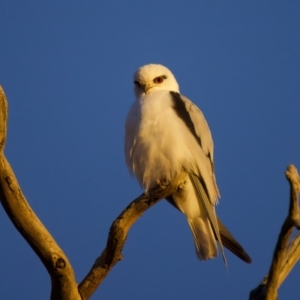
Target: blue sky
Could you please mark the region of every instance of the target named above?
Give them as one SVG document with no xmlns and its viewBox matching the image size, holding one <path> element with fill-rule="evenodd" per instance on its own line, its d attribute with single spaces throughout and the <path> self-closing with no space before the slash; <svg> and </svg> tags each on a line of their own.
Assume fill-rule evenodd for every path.
<svg viewBox="0 0 300 300">
<path fill-rule="evenodd" d="M 130 232 L 123 252 L 124 258 L 110 273 L 92 299 L 196 299 L 247 299 L 250 290 L 258 284 L 268 270 L 277 236 L 288 209 L 289 187 L 284 175 L 287 165 L 293 163 L 300 169 L 299 111 L 300 107 L 300 5 L 298 1 L 154 1 L 74 1 L 70 2 L 30 1 L 1 1 L 0 36 L 0 82 L 9 100 L 9 124 L 6 154 L 32 207 L 66 253 L 74 268 L 78 283 L 83 278 L 105 245 L 109 227 L 114 219 L 141 191 L 136 181 L 130 178 L 125 165 L 123 151 L 124 122 L 128 110 L 134 98 L 132 74 L 139 66 L 150 63 L 161 63 L 170 68 L 179 82 L 181 91 L 201 108 L 209 123 L 215 143 L 215 162 L 217 181 L 222 197 L 216 213 L 253 258 L 253 264 L 247 265 L 226 251 L 229 267 L 227 272 L 220 257 L 203 263 L 197 260 L 190 232 L 184 216 L 164 201 L 149 210 L 134 226 Z M 1 208 L 0 213 L 0 266 L 1 296 L 5 299 L 48 299 L 50 292 L 50 282 L 48 274 L 37 257 L 19 234 Z M 279 295 L 285 299 L 297 299 L 300 267 L 296 266 L 281 288 Z"/>
</svg>

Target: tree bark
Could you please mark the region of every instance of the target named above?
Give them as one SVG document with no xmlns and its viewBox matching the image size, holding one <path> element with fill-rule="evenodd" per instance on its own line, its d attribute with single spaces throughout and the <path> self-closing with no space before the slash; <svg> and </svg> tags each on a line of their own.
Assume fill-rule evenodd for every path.
<svg viewBox="0 0 300 300">
<path fill-rule="evenodd" d="M 131 227 L 142 215 L 145 211 L 162 199 L 165 198 L 176 191 L 180 185 L 186 178 L 186 174 L 182 173 L 176 180 L 167 186 L 158 186 L 149 193 L 149 195 L 143 194 L 130 203 L 117 218 L 113 223 L 110 228 L 109 234 L 106 247 L 102 253 L 97 259 L 87 275 L 79 285 L 79 289 L 80 293 L 84 299 L 88 299 L 101 283 L 116 263 L 122 259 L 122 250 L 126 240 L 128 232 Z"/>
<path fill-rule="evenodd" d="M 0 164 L 0 195 L 1 203 L 8 216 L 16 228 L 28 243 L 41 260 L 50 275 L 52 284 L 51 299 L 60 299 L 65 300 L 70 299 L 79 300 L 81 297 L 78 291 L 74 273 L 71 265 L 64 253 L 31 208 L 23 194 L 13 171 L 4 154 L 4 148 L 6 139 L 8 111 L 6 98 L 2 87 L 0 87 Z"/>
<path fill-rule="evenodd" d="M 274 300 L 278 298 L 278 290 L 280 286 L 294 266 L 300 257 L 300 249 L 299 245 L 300 241 L 300 235 L 298 234 L 290 244 L 289 241 L 294 228 L 300 229 L 300 217 L 299 212 L 298 197 L 300 189 L 300 181 L 297 169 L 293 165 L 289 165 L 286 172 L 286 176 L 290 184 L 290 193 L 289 212 L 282 226 L 274 252 L 272 261 L 268 275 L 266 275 L 258 287 L 251 291 L 249 299 L 252 300 Z"/>
<path fill-rule="evenodd" d="M 97 259 L 89 272 L 79 285 L 77 284 L 73 269 L 66 255 L 33 211 L 22 192 L 14 173 L 4 154 L 5 140 L 6 142 L 8 110 L 6 96 L 0 85 L 0 199 L 2 205 L 13 224 L 41 260 L 50 275 L 52 285 L 51 294 L 51 300 L 84 300 L 89 299 L 117 262 L 122 259 L 122 251 L 128 233 L 131 227 L 145 211 L 163 199 L 174 193 L 186 179 L 186 175 L 183 173 L 171 183 L 165 186 L 159 185 L 147 194 L 143 194 L 129 204 L 111 225 L 106 246 L 102 253 Z M 294 228 L 300 229 L 300 212 L 298 202 L 298 197 L 300 189 L 300 179 L 296 168 L 290 164 L 286 172 L 286 176 L 290 184 L 290 199 L 289 212 L 282 226 L 274 252 L 272 263 L 269 271 L 258 287 L 251 291 L 249 300 L 272 300 L 277 299 L 278 289 L 300 257 L 300 234 L 289 244 L 289 239 Z"/>
<path fill-rule="evenodd" d="M 50 276 L 52 285 L 51 292 L 51 300 L 81 300 L 89 299 L 113 267 L 122 257 L 121 253 L 126 240 L 127 234 L 131 227 L 145 211 L 158 202 L 176 191 L 178 187 L 185 179 L 186 175 L 182 174 L 171 183 L 165 186 L 159 185 L 147 194 L 143 194 L 129 204 L 113 223 L 110 230 L 106 246 L 102 253 L 96 260 L 90 271 L 79 285 L 76 282 L 73 269 L 67 257 L 54 239 L 33 211 L 22 192 L 15 175 L 11 167 L 4 154 L 4 150 L 7 131 L 8 108 L 5 93 L 0 85 L 0 195 L 1 203 L 11 221 L 19 232 L 38 256 L 47 270 Z"/>
</svg>

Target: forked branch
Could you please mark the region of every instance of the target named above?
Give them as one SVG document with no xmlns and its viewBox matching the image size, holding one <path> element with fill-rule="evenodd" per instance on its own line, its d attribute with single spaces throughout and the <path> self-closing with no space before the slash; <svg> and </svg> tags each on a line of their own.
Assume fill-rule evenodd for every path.
<svg viewBox="0 0 300 300">
<path fill-rule="evenodd" d="M 168 196 L 176 191 L 181 182 L 185 180 L 185 175 L 182 174 L 171 184 L 164 186 L 158 186 L 154 189 L 150 191 L 148 195 L 143 194 L 132 202 L 119 216 L 113 223 L 110 229 L 106 247 L 102 253 L 96 260 L 90 271 L 79 285 L 76 282 L 73 269 L 67 257 L 51 235 L 35 214 L 31 208 L 23 194 L 13 171 L 4 154 L 4 148 L 6 139 L 8 110 L 6 96 L 0 85 L 0 195 L 1 203 L 10 219 L 14 225 L 38 256 L 46 268 L 51 278 L 52 285 L 51 296 L 51 300 L 81 300 L 89 299 L 113 267 L 122 257 L 121 251 L 125 243 L 128 232 L 131 227 L 144 212 L 160 200 Z"/>
</svg>

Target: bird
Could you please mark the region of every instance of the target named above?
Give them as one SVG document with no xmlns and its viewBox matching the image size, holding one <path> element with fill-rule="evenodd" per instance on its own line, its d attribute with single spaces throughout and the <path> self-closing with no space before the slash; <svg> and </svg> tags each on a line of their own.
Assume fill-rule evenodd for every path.
<svg viewBox="0 0 300 300">
<path fill-rule="evenodd" d="M 131 174 L 135 176 L 147 194 L 160 183 L 172 182 L 182 171 L 187 176 L 176 192 L 168 196 L 166 200 L 185 215 L 193 236 L 197 257 L 201 260 L 206 260 L 214 258 L 218 255 L 218 243 L 226 266 L 227 266 L 223 245 L 245 262 L 251 263 L 250 257 L 216 215 L 215 207 L 220 196 L 215 177 L 213 152 L 214 148 L 212 136 L 206 120 L 200 109 L 190 100 L 180 93 L 178 83 L 172 72 L 165 66 L 158 64 L 147 64 L 137 69 L 133 76 L 135 99 L 128 113 L 125 124 L 124 152 L 127 166 Z"/>
</svg>

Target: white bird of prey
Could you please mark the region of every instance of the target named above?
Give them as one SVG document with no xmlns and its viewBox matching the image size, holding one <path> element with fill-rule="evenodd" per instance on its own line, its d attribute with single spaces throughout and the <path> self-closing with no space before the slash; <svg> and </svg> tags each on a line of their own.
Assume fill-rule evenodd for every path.
<svg viewBox="0 0 300 300">
<path fill-rule="evenodd" d="M 197 255 L 200 260 L 206 260 L 216 257 L 218 253 L 217 240 L 219 243 L 225 264 L 226 260 L 224 254 L 223 245 L 243 260 L 250 263 L 251 259 L 241 246 L 234 238 L 217 217 L 215 211 L 215 206 L 220 196 L 214 173 L 213 152 L 213 142 L 210 130 L 204 116 L 197 106 L 179 92 L 179 86 L 174 76 L 168 68 L 158 64 L 151 64 L 140 67 L 134 74 L 134 82 L 136 99 L 131 107 L 126 120 L 125 131 L 125 143 L 124 147 L 127 165 L 130 171 L 135 174 L 139 182 L 144 188 L 146 193 L 160 182 L 170 182 L 182 172 L 186 172 L 186 180 L 179 190 L 166 199 L 185 215 L 193 235 Z"/>
</svg>

